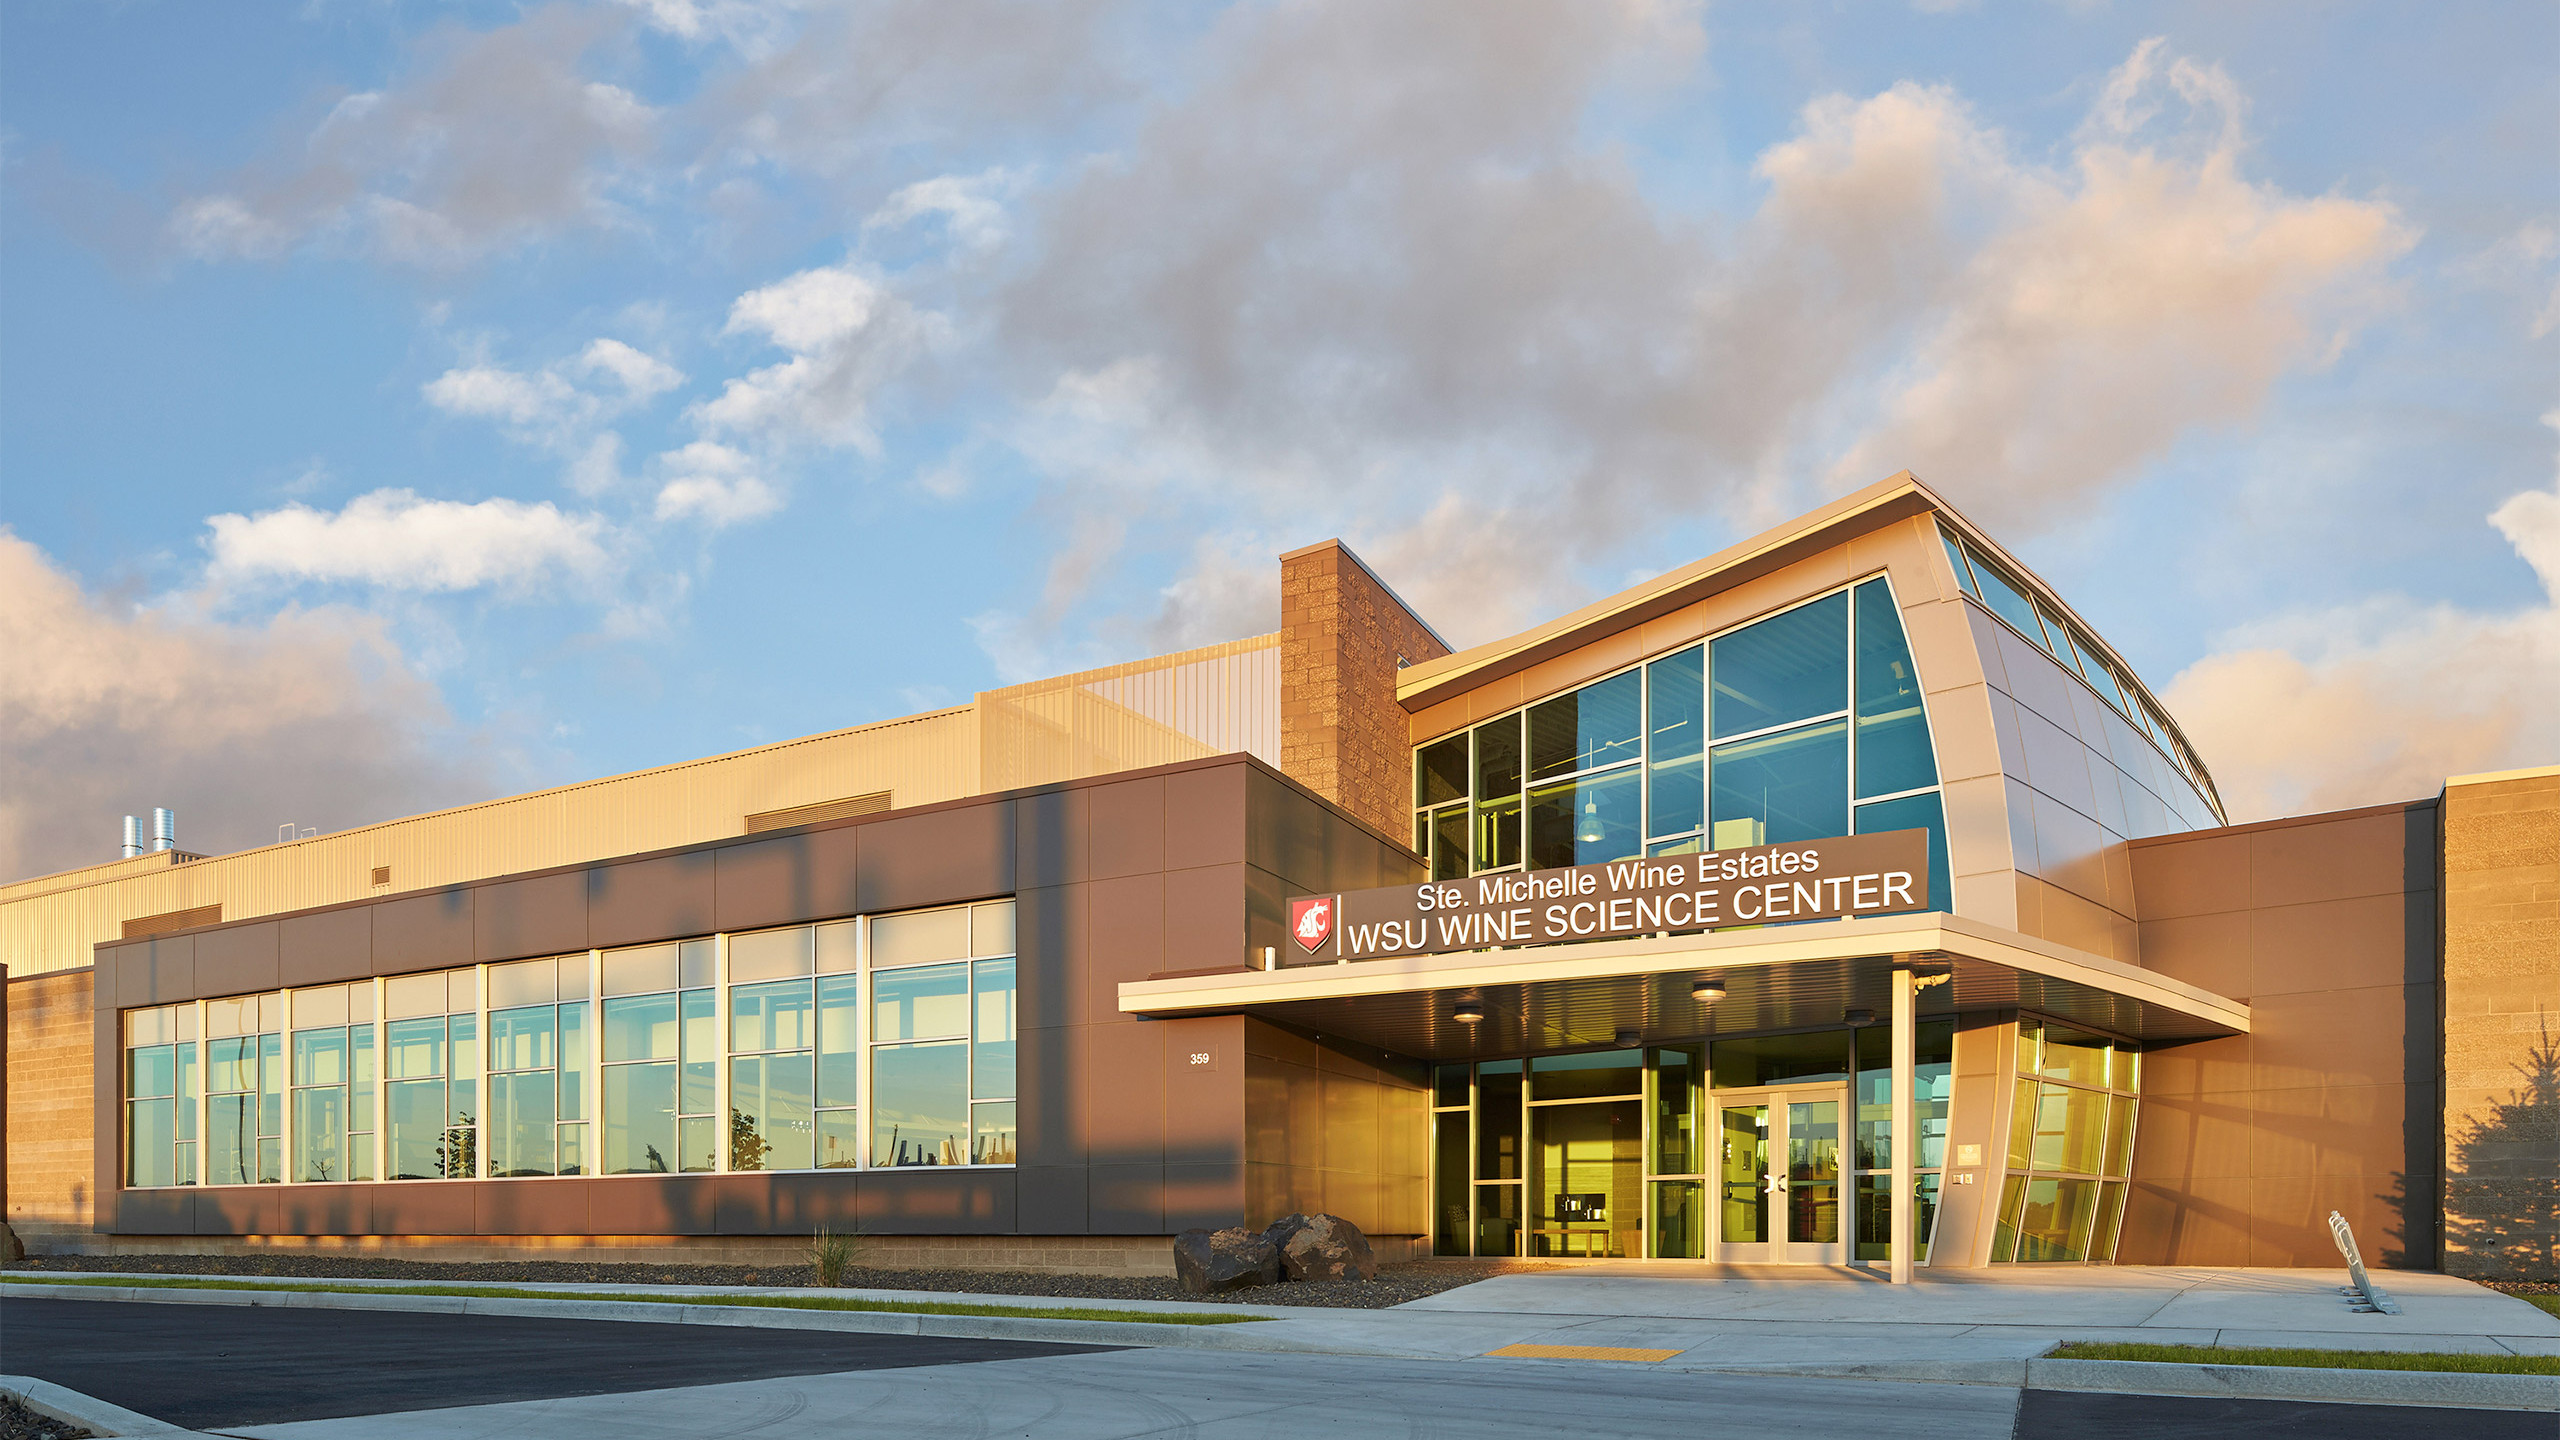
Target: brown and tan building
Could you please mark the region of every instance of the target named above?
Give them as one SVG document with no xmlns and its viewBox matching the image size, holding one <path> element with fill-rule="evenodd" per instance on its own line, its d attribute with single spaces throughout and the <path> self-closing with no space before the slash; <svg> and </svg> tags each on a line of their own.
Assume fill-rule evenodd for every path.
<svg viewBox="0 0 2560 1440">
<path fill-rule="evenodd" d="M 2551 1275 L 2560 1144 L 2560 769 L 2450 780 L 2441 795 L 2358 811 L 2229 826 L 2205 764 L 2131 667 L 2055 591 L 1907 475 L 1523 634 L 1455 653 L 1346 547 L 1331 541 L 1284 555 L 1274 634 L 979 695 L 966 707 L 225 856 L 165 850 L 0 888 L 0 956 L 8 963 L 7 1219 L 29 1247 L 67 1251 L 359 1247 L 415 1253 L 762 1253 L 823 1227 L 864 1232 L 888 1262 L 1163 1269 L 1171 1234 L 1329 1209 L 1401 1252 L 1957 1266 L 2025 1263 L 2330 1264 L 2333 1211 L 2388 1265 Z"/>
</svg>

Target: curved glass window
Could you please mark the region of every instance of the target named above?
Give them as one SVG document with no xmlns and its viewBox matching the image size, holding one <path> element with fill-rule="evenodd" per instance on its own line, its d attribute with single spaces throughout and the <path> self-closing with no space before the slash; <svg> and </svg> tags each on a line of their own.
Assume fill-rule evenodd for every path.
<svg viewBox="0 0 2560 1440">
<path fill-rule="evenodd" d="M 1837 593 L 1735 631 L 1712 642 L 1714 734 L 1720 738 L 1760 731 L 1797 721 L 1841 712 L 1848 707 L 1848 595 Z"/>
<path fill-rule="evenodd" d="M 1722 849 L 1832 837 L 1848 833 L 1848 726 L 1844 720 L 1834 720 L 1718 746 L 1711 757 L 1712 847 Z"/>
<path fill-rule="evenodd" d="M 1936 785 L 1938 779 L 1916 670 L 1888 587 L 1879 580 L 1857 586 L 1856 741 L 1857 794 L 1861 797 L 1897 794 Z"/>
<path fill-rule="evenodd" d="M 1640 853 L 1642 806 L 1639 770 L 1628 768 L 1599 775 L 1532 788 L 1529 793 L 1530 869 L 1556 868 L 1624 858 Z"/>
<path fill-rule="evenodd" d="M 1659 836 L 1684 836 L 1702 828 L 1705 814 L 1704 761 L 1705 737 L 1705 647 L 1694 647 L 1646 666 L 1648 717 L 1647 758 L 1649 819 L 1648 834 Z"/>
</svg>

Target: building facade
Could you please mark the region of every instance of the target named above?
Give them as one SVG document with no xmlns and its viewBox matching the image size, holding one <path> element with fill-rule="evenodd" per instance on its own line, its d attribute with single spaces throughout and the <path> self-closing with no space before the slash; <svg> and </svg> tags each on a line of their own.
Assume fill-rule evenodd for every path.
<svg viewBox="0 0 2560 1440">
<path fill-rule="evenodd" d="M 2388 1264 L 2525 1275 L 2553 1268 L 2554 1060 L 2540 1017 L 2560 999 L 2560 770 L 2462 779 L 2407 805 L 2229 826 L 2205 764 L 2143 682 L 2065 600 L 1925 487 L 1901 475 L 1724 552 L 1516 636 L 1456 652 L 1338 542 L 1285 555 L 1275 634 L 982 695 L 956 710 L 231 856 L 150 855 L 0 890 L 0 949 L 9 961 L 9 1221 L 34 1248 L 741 1255 L 783 1252 L 817 1228 L 866 1233 L 886 1263 L 1165 1269 L 1173 1233 L 1332 1210 L 1400 1253 L 1959 1266 L 2026 1263 L 2328 1264 L 2331 1210 Z M 1430 928 L 1460 904 L 1523 923 L 1554 895 L 1557 931 Z M 1333 920 L 1400 913 L 1396 946 L 1359 948 Z M 1815 868 L 1890 853 L 1875 889 Z M 1671 909 L 1607 908 L 1618 885 L 1680 895 Z"/>
</svg>

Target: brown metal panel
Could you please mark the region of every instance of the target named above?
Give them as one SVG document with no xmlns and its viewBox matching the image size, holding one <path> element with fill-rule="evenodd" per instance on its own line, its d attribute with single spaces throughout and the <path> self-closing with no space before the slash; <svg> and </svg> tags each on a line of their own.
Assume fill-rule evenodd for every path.
<svg viewBox="0 0 2560 1440">
<path fill-rule="evenodd" d="M 392 900 L 373 906 L 373 975 L 394 975 L 471 964 L 474 956 L 474 890 L 458 887 L 449 890 Z"/>
<path fill-rule="evenodd" d="M 594 1182 L 578 1178 L 559 1177 L 534 1180 L 495 1180 L 473 1184 L 473 1233 L 491 1235 L 585 1235 L 591 1233 L 588 1197 Z"/>
<path fill-rule="evenodd" d="M 1020 1163 L 1027 1166 L 1083 1166 L 1089 1158 L 1089 1108 L 1087 1088 L 1091 1027 L 1079 1026 L 1019 1030 L 1017 1125 Z"/>
<path fill-rule="evenodd" d="M 1076 787 L 1020 797 L 1016 802 L 1017 887 L 1025 892 L 1038 887 L 1081 883 L 1090 877 L 1088 834 L 1090 788 Z"/>
<path fill-rule="evenodd" d="M 118 973 L 124 966 L 99 963 L 91 971 L 92 1099 L 92 1229 L 100 1234 L 114 1232 L 122 1190 L 122 1062 L 118 1007 L 121 993 Z"/>
<path fill-rule="evenodd" d="M 942 1170 L 931 1166 L 910 1169 L 874 1170 L 865 1176 L 857 1197 L 864 1234 L 1017 1234 L 1017 1200 L 1014 1175 L 1010 1170 Z"/>
<path fill-rule="evenodd" d="M 1024 1166 L 1016 1171 L 1018 1198 L 1017 1222 L 1023 1234 L 1072 1235 L 1088 1233 L 1087 1169 L 1080 1164 L 1068 1167 Z"/>
<path fill-rule="evenodd" d="M 1149 777 L 1093 787 L 1086 792 L 1089 806 L 1088 837 L 1091 877 L 1098 880 L 1166 869 L 1168 857 L 1166 838 L 1166 781 L 1160 777 Z"/>
<path fill-rule="evenodd" d="M 2408 847 L 2409 825 L 2402 813 L 2388 812 L 2323 823 L 2270 828 L 2251 833 L 2252 902 L 2262 908 L 2372 895 L 2396 894 L 2413 887 Z M 2426 887 L 2432 889 L 2432 855 L 2422 873 Z"/>
<path fill-rule="evenodd" d="M 375 1187 L 362 1184 L 292 1185 L 276 1190 L 278 1233 L 293 1235 L 363 1235 L 372 1233 L 371 1195 Z"/>
<path fill-rule="evenodd" d="M 205 931 L 196 937 L 196 981 L 199 994 L 210 996 L 246 994 L 274 989 L 279 985 L 278 924 L 271 921 Z"/>
<path fill-rule="evenodd" d="M 1084 888 L 1089 904 L 1088 936 L 1087 1021 L 1096 1024 L 1117 1023 L 1125 1018 L 1118 1009 L 1118 983 L 1143 980 L 1164 969 L 1164 878 L 1157 873 L 1095 882 Z"/>
<path fill-rule="evenodd" d="M 281 1233 L 279 1207 L 282 1187 L 266 1186 L 203 1187 L 196 1191 L 194 1210 L 195 1233 L 202 1235 L 268 1235 Z"/>
<path fill-rule="evenodd" d="M 1246 859 L 1247 779 L 1251 768 L 1237 764 L 1174 773 L 1164 778 L 1164 851 L 1169 863 L 1188 866 L 1243 863 Z"/>
<path fill-rule="evenodd" d="M 1164 1157 L 1168 1164 L 1239 1166 L 1243 1163 L 1245 1058 L 1242 1017 L 1223 1016 L 1175 1019 L 1160 1023 L 1164 1053 Z"/>
<path fill-rule="evenodd" d="M 1174 971 L 1243 966 L 1247 963 L 1245 911 L 1247 890 L 1247 866 L 1238 863 L 1168 871 L 1164 875 L 1163 968 Z"/>
<path fill-rule="evenodd" d="M 871 913 L 1011 894 L 1016 889 L 1014 860 L 1015 818 L 1011 802 L 993 802 L 882 820 L 854 827 L 859 839 L 857 889 L 860 910 Z"/>
<path fill-rule="evenodd" d="M 2428 984 L 2433 981 L 2434 896 L 2428 892 L 2392 893 L 2259 910 L 2248 917 L 2252 934 L 2251 997 L 2382 985 Z"/>
<path fill-rule="evenodd" d="M 1289 933 L 1286 901 L 1292 889 L 1277 875 L 1258 866 L 1245 866 L 1244 871 L 1245 963 L 1250 967 L 1262 966 L 1264 950 L 1269 949 L 1273 964 L 1283 966 L 1308 958 Z"/>
<path fill-rule="evenodd" d="M 2410 1076 L 2405 1045 L 2411 1014 L 2433 1018 L 2434 986 L 2392 986 L 2253 997 L 2251 1058 L 2262 1084 L 2404 1084 L 2430 1075 Z"/>
<path fill-rule="evenodd" d="M 776 1233 L 775 1176 L 768 1173 L 736 1173 L 713 1177 L 714 1232 L 726 1235 L 763 1235 Z"/>
<path fill-rule="evenodd" d="M 476 1217 L 475 1194 L 478 1184 L 466 1181 L 424 1181 L 378 1184 L 373 1188 L 372 1215 L 374 1233 L 386 1235 L 465 1235 L 475 1233 Z"/>
<path fill-rule="evenodd" d="M 1195 1228 L 1216 1230 L 1245 1224 L 1246 1208 L 1245 1168 L 1240 1159 L 1224 1162 L 1166 1165 L 1163 1171 L 1164 1230 L 1173 1233 Z"/>
<path fill-rule="evenodd" d="M 2257 990 L 2251 947 L 2253 917 L 2245 910 L 2204 915 L 2144 921 L 2140 926 L 2140 947 L 2145 968 L 2217 993 L 2245 1000 Z"/>
<path fill-rule="evenodd" d="M 587 873 L 587 944 L 600 948 L 709 934 L 715 927 L 715 851 L 697 851 L 591 868 Z"/>
<path fill-rule="evenodd" d="M 125 1235 L 188 1235 L 196 1233 L 193 1204 L 194 1191 L 190 1189 L 123 1190 L 117 1197 L 115 1223 L 111 1233 Z"/>
<path fill-rule="evenodd" d="M 375 906 L 356 906 L 287 918 L 278 922 L 278 980 L 284 986 L 321 985 L 373 976 L 372 935 Z"/>
<path fill-rule="evenodd" d="M 109 1009 L 164 1004 L 205 994 L 197 986 L 195 961 L 198 936 L 149 939 L 99 950 L 95 974 L 114 973 L 118 998 Z"/>
<path fill-rule="evenodd" d="M 591 1184 L 588 1200 L 591 1230 L 596 1235 L 698 1235 L 714 1233 L 713 1187 L 709 1176 L 600 1177 Z"/>
<path fill-rule="evenodd" d="M 2157 844 L 2137 845 L 2131 849 L 2140 919 L 2171 918 L 2249 909 L 2251 844 L 2249 835 L 2207 834 Z"/>
<path fill-rule="evenodd" d="M 1163 1163 L 1166 1117 L 1164 1028 L 1153 1021 L 1088 1026 L 1086 1093 L 1089 1156 L 1092 1163 Z"/>
<path fill-rule="evenodd" d="M 582 950 L 588 947 L 586 875 L 567 872 L 479 886 L 474 901 L 474 960 L 488 961 Z"/>
<path fill-rule="evenodd" d="M 862 1180 L 853 1170 L 837 1170 L 812 1173 L 789 1173 L 770 1176 L 772 1234 L 811 1235 L 822 1227 L 835 1234 L 854 1234 L 860 1222 L 858 1191 Z"/>
<path fill-rule="evenodd" d="M 747 844 L 723 846 L 714 851 L 714 929 L 737 930 L 847 916 L 858 911 L 857 886 L 858 828 L 837 827 Z"/>
<path fill-rule="evenodd" d="M 1088 887 L 1076 885 L 1022 890 L 1017 897 L 1016 940 L 1019 959 L 1017 1001 L 1019 1024 L 1024 1028 L 1086 1023 L 1088 1016 Z"/>
<path fill-rule="evenodd" d="M 1087 1233 L 1157 1235 L 1166 1233 L 1165 1168 L 1161 1163 L 1096 1165 L 1089 1172 Z"/>
</svg>

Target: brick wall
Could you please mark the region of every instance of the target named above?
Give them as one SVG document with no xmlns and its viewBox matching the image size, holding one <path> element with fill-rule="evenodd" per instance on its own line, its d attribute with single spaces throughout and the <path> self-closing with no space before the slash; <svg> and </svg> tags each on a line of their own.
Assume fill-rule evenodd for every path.
<svg viewBox="0 0 2560 1440">
<path fill-rule="evenodd" d="M 1429 628 L 1337 540 L 1329 540 L 1282 556 L 1282 771 L 1369 823 L 1409 843 L 1412 829 L 1410 744 L 1406 717 L 1395 699 L 1398 659 L 1415 664 L 1450 653 Z"/>
<path fill-rule="evenodd" d="M 2444 797 L 2443 1029 L 2444 1033 L 2445 1269 L 2478 1278 L 2560 1280 L 2560 768 L 2448 785 Z"/>
<path fill-rule="evenodd" d="M 6 982 L 6 1213 L 9 1226 L 32 1254 L 90 1248 L 93 1197 L 92 1090 L 93 1082 L 92 971 L 83 969 L 30 976 Z"/>
</svg>

